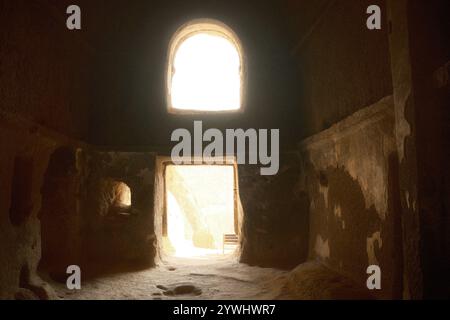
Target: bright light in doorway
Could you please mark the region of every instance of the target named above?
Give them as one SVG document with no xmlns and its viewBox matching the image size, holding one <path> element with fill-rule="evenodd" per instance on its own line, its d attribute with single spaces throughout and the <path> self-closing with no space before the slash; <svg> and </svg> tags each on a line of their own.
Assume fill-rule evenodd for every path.
<svg viewBox="0 0 450 320">
<path fill-rule="evenodd" d="M 239 52 L 235 45 L 225 37 L 211 33 L 197 33 L 182 41 L 175 53 L 173 64 L 171 87 L 171 98 L 172 108 L 182 110 L 211 111 L 228 111 L 241 109 L 241 64 Z"/>
<path fill-rule="evenodd" d="M 168 165 L 165 175 L 166 187 L 167 238 L 165 248 L 166 252 L 175 256 L 188 257 L 223 254 L 223 234 L 235 234 L 235 227 L 234 170 L 233 166 L 209 165 Z"/>
</svg>

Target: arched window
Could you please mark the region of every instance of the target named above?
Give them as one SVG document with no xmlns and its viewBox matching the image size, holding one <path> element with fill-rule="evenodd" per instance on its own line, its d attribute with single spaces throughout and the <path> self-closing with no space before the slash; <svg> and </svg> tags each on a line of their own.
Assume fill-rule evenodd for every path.
<svg viewBox="0 0 450 320">
<path fill-rule="evenodd" d="M 237 37 L 230 28 L 220 22 L 212 20 L 195 20 L 185 25 L 178 30 L 171 41 L 169 49 L 167 77 L 167 92 L 168 110 L 172 113 L 224 112 L 229 112 L 242 110 L 244 99 L 244 87 L 245 63 L 241 45 Z"/>
</svg>

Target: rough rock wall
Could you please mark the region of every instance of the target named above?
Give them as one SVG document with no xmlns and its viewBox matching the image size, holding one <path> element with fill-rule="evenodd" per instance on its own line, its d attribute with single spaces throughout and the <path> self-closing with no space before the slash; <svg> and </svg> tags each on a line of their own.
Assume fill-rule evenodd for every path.
<svg viewBox="0 0 450 320">
<path fill-rule="evenodd" d="M 392 84 L 389 61 L 388 27 L 385 7 L 385 1 L 362 0 L 356 1 L 338 0 L 320 1 L 286 1 L 291 3 L 289 13 L 295 41 L 292 52 L 297 62 L 302 81 L 297 89 L 302 91 L 302 100 L 298 107 L 301 113 L 301 125 L 299 129 L 302 137 L 306 137 L 326 129 L 365 106 L 371 105 L 386 96 L 392 94 Z M 382 30 L 371 31 L 366 28 L 366 10 L 368 6 L 374 4 L 380 5 L 383 13 L 382 18 Z M 304 15 L 308 16 L 318 8 L 322 8 L 315 17 L 304 19 Z M 304 25 L 301 21 L 309 21 L 309 26 Z"/>
<path fill-rule="evenodd" d="M 61 281 L 66 279 L 66 268 L 70 265 L 80 265 L 85 278 L 100 272 L 153 265 L 156 252 L 154 243 L 153 212 L 154 156 L 148 153 L 114 153 L 93 151 L 90 147 L 64 137 L 28 121 L 4 117 L 0 119 L 1 143 L 3 147 L 1 183 L 2 197 L 0 212 L 1 242 L 0 259 L 9 262 L 0 265 L 0 297 L 13 299 L 56 298 L 52 290 L 38 275 L 48 276 Z M 117 182 L 125 182 L 131 189 L 131 206 L 117 206 Z"/>
<path fill-rule="evenodd" d="M 63 224 L 55 229 L 54 237 L 44 244 L 57 246 L 60 257 L 66 255 L 73 247 L 69 245 L 75 235 L 70 232 L 64 236 L 65 242 L 57 243 L 57 232 L 77 230 L 75 221 L 71 221 L 76 215 L 78 169 L 52 177 L 47 177 L 48 169 L 53 153 L 61 147 L 66 147 L 74 153 L 85 145 L 73 139 L 82 139 L 87 136 L 89 121 L 89 89 L 91 50 L 79 33 L 70 32 L 65 26 L 65 11 L 60 11 L 47 0 L 29 1 L 20 0 L 14 1 L 0 0 L 0 92 L 1 172 L 0 237 L 1 248 L 0 252 L 0 297 L 13 298 L 48 298 L 50 292 L 37 276 L 36 271 L 41 255 L 41 231 L 48 235 L 46 228 L 51 224 L 45 224 L 42 231 L 39 218 L 50 221 L 57 216 L 71 217 L 66 221 L 70 226 Z M 48 206 L 51 201 L 56 201 L 52 211 Z M 52 195 L 50 190 L 57 190 L 59 185 L 59 192 Z"/>
<path fill-rule="evenodd" d="M 298 181 L 300 174 L 300 162 L 296 153 L 281 153 L 280 158 L 280 169 L 277 175 L 271 176 L 260 176 L 258 167 L 243 165 L 238 166 L 239 192 L 243 213 L 242 220 L 241 253 L 241 262 L 259 266 L 288 268 L 293 267 L 305 261 L 307 257 L 307 246 L 309 234 L 309 201 L 306 192 L 298 189 Z"/>
<path fill-rule="evenodd" d="M 41 256 L 41 235 L 40 220 L 41 207 L 43 202 L 41 194 L 50 158 L 53 152 L 61 146 L 70 146 L 75 149 L 83 147 L 82 145 L 63 136 L 27 121 L 19 118 L 7 115 L 2 113 L 0 119 L 0 143 L 2 151 L 0 170 L 0 187 L 1 191 L 0 212 L 0 262 L 0 298 L 14 299 L 53 298 L 52 292 L 44 282 L 38 277 L 36 272 Z"/>
<path fill-rule="evenodd" d="M 303 141 L 300 145 L 303 163 L 301 182 L 302 190 L 310 195 L 310 238 L 309 251 L 310 259 L 319 259 L 328 266 L 364 285 L 367 279 L 366 269 L 370 265 L 379 265 L 382 272 L 382 290 L 376 293 L 379 297 L 396 298 L 401 297 L 402 282 L 401 213 L 399 209 L 397 156 L 394 133 L 393 99 L 389 96 L 374 104 L 359 111 L 328 129 Z"/>
<path fill-rule="evenodd" d="M 403 110 L 409 115 L 415 114 L 415 118 L 409 117 L 408 121 L 415 123 L 411 128 L 411 137 L 405 137 L 405 146 L 410 143 L 406 141 L 416 137 L 418 175 L 417 180 L 419 193 L 416 208 L 417 212 L 420 217 L 421 235 L 421 262 L 423 273 L 423 297 L 427 299 L 434 298 L 450 297 L 450 273 L 450 203 L 450 99 L 450 41 L 450 26 L 448 17 L 449 7 L 449 2 L 445 0 L 432 0 L 425 2 L 417 0 L 410 0 L 408 4 L 409 12 L 408 20 L 410 56 L 411 60 L 411 80 L 409 84 L 402 79 L 398 84 L 398 88 L 410 88 L 413 103 Z M 397 56 L 396 63 L 398 67 L 405 61 L 404 57 Z M 408 166 L 408 159 L 405 157 L 405 166 Z M 407 49 L 407 44 L 403 44 L 403 50 Z M 408 157 L 407 148 L 404 156 Z"/>
<path fill-rule="evenodd" d="M 408 24 L 408 0 L 388 0 L 388 10 L 389 18 L 392 23 L 392 31 L 389 35 L 389 42 L 394 104 L 396 127 L 395 134 L 397 146 L 399 163 L 399 182 L 402 217 L 403 249 L 404 266 L 403 297 L 407 299 L 421 299 L 423 295 L 423 275 L 421 257 L 420 217 L 418 212 L 419 204 L 417 149 L 417 137 L 414 96 L 412 82 L 412 72 L 410 40 L 411 36 Z"/>
<path fill-rule="evenodd" d="M 83 32 L 73 32 L 68 30 L 65 22 L 66 16 L 65 11 L 59 11 L 46 0 L 29 1 L 23 0 L 10 1 L 6 0 L 0 0 L 0 110 L 23 117 L 36 123 L 63 133 L 71 137 L 82 139 L 86 138 L 88 132 L 90 105 L 89 97 L 90 67 L 93 52 L 82 37 Z"/>
<path fill-rule="evenodd" d="M 55 279 L 65 280 L 67 276 L 66 270 L 69 265 L 82 265 L 83 251 L 82 237 L 83 217 L 82 205 L 86 198 L 86 188 L 88 169 L 86 160 L 88 152 L 82 149 L 64 146 L 58 148 L 51 154 L 41 187 L 42 206 L 39 215 L 41 226 L 41 241 L 42 251 L 39 269 L 47 273 Z"/>
<path fill-rule="evenodd" d="M 151 153 L 111 152 L 93 152 L 89 161 L 89 167 L 90 173 L 88 177 L 87 192 L 87 197 L 84 207 L 83 245 L 86 251 L 86 264 L 89 269 L 100 268 L 91 272 L 103 271 L 111 263 L 116 263 L 119 268 L 121 263 L 138 267 L 143 266 L 153 265 L 156 252 L 154 228 L 154 185 L 155 155 Z M 111 189 L 114 184 L 110 181 L 123 182 L 131 189 L 131 206 L 123 208 L 114 207 L 114 199 L 111 195 Z"/>
<path fill-rule="evenodd" d="M 155 234 L 157 241 L 155 262 L 160 262 L 163 257 L 164 259 L 164 253 L 162 249 L 163 243 L 163 237 L 167 236 L 167 220 L 165 216 L 165 180 L 164 176 L 165 166 L 165 162 L 171 158 L 167 157 L 160 156 L 156 158 L 155 170 L 154 187 L 154 222 Z"/>
</svg>

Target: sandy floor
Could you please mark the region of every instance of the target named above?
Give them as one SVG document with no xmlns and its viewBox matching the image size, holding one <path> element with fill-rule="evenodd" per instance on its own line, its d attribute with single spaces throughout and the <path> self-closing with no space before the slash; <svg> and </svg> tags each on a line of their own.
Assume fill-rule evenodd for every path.
<svg viewBox="0 0 450 320">
<path fill-rule="evenodd" d="M 275 299 L 279 294 L 288 272 L 269 268 L 252 267 L 237 262 L 236 258 L 231 255 L 217 255 L 205 257 L 190 258 L 174 257 L 166 258 L 166 261 L 157 267 L 141 271 L 109 275 L 82 282 L 82 290 L 69 290 L 62 284 L 52 284 L 59 297 L 65 299 L 210 299 Z"/>
</svg>

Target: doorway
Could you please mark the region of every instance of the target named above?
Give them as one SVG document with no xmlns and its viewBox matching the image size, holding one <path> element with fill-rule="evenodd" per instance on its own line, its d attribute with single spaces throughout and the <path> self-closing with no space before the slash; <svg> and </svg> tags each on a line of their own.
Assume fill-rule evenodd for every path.
<svg viewBox="0 0 450 320">
<path fill-rule="evenodd" d="M 211 257 L 219 255 L 225 255 L 233 253 L 237 246 L 237 240 L 233 243 L 228 240 L 233 237 L 237 239 L 238 227 L 236 209 L 236 188 L 235 169 L 234 165 L 181 165 L 167 164 L 164 171 L 165 193 L 165 211 L 163 217 L 163 233 L 162 250 L 169 255 L 179 257 Z"/>
</svg>

